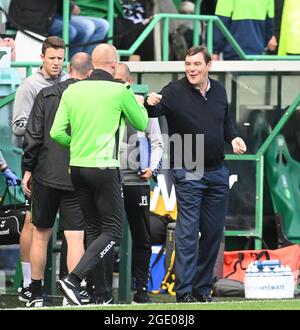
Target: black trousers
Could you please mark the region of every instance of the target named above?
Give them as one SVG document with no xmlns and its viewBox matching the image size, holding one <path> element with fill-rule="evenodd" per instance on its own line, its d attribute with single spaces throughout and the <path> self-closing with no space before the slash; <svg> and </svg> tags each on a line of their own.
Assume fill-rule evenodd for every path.
<svg viewBox="0 0 300 330">
<path fill-rule="evenodd" d="M 73 184 L 78 195 L 80 205 L 84 218 L 85 225 L 86 243 L 87 248 L 85 253 L 75 268 L 72 273 L 76 275 L 81 279 L 85 278 L 89 271 L 93 269 L 97 263 L 108 255 L 115 245 L 119 244 L 121 238 L 123 214 L 123 206 L 122 187 L 120 177 L 119 169 L 106 169 L 78 167 L 71 166 L 71 176 Z"/>
<path fill-rule="evenodd" d="M 132 257 L 133 271 L 136 289 L 141 289 L 147 287 L 149 272 L 149 266 L 151 254 L 151 241 L 149 215 L 150 189 L 148 185 L 138 185 L 134 186 L 123 186 L 124 194 L 124 200 L 125 208 L 132 237 L 133 246 L 132 251 Z M 89 273 L 89 281 L 95 285 L 95 296 L 107 299 L 111 297 L 112 293 L 112 286 L 113 256 L 113 251 L 110 251 L 106 258 L 99 261 L 93 272 Z"/>
<path fill-rule="evenodd" d="M 132 247 L 132 258 L 133 272 L 135 280 L 135 285 L 137 289 L 147 287 L 149 272 L 149 266 L 151 254 L 151 241 L 149 217 L 150 197 L 150 189 L 148 185 L 137 185 L 133 186 L 129 185 L 127 186 L 123 186 L 124 194 L 124 199 L 125 209 L 131 233 L 133 246 Z"/>
</svg>

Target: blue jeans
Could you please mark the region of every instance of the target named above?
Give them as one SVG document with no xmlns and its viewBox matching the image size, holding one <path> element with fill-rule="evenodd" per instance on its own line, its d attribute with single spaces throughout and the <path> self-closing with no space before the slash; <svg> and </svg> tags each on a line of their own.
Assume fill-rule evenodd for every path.
<svg viewBox="0 0 300 330">
<path fill-rule="evenodd" d="M 50 36 L 62 36 L 63 24 L 62 16 L 58 14 L 56 14 L 52 22 L 52 23 L 48 29 L 48 32 Z M 76 39 L 78 34 L 76 28 L 71 24 L 69 24 L 69 38 L 70 42 L 72 42 Z"/>
<path fill-rule="evenodd" d="M 109 22 L 104 19 L 84 16 L 72 15 L 70 21 L 71 25 L 75 27 L 81 37 L 80 43 L 86 43 L 98 41 L 98 43 L 84 47 L 77 47 L 70 51 L 74 54 L 79 51 L 83 51 L 89 54 L 91 54 L 94 48 L 106 37 L 109 27 Z"/>
<path fill-rule="evenodd" d="M 209 171 L 204 171 L 202 179 L 192 180 L 186 180 L 187 169 L 175 169 L 171 170 L 172 179 L 175 185 L 178 210 L 178 215 L 175 233 L 175 247 L 176 251 L 175 268 L 176 277 L 175 282 L 176 297 L 178 298 L 189 292 L 197 297 L 198 295 L 209 294 L 212 287 L 213 275 L 213 271 L 222 237 L 227 209 L 227 205 L 229 186 L 229 170 L 224 165 L 220 169 Z M 199 232 L 201 233 L 200 239 Z"/>
<path fill-rule="evenodd" d="M 69 39 L 71 44 L 82 44 L 95 41 L 99 41 L 98 44 L 105 38 L 109 28 L 109 23 L 105 20 L 101 18 L 98 18 L 83 16 L 72 15 L 69 24 Z M 62 16 L 57 13 L 51 25 L 48 30 L 49 35 L 53 35 L 62 36 L 63 24 Z M 86 46 L 70 47 L 70 57 L 77 53 L 82 51 L 91 54 L 93 50 L 97 45 L 97 44 Z"/>
</svg>

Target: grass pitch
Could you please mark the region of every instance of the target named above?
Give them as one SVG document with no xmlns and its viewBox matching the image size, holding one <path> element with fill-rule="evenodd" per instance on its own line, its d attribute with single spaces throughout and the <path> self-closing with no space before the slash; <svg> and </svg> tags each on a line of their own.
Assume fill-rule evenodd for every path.
<svg viewBox="0 0 300 330">
<path fill-rule="evenodd" d="M 122 311 L 127 310 L 159 310 L 163 311 L 182 310 L 300 310 L 300 299 L 291 299 L 287 300 L 227 300 L 225 301 L 219 300 L 213 303 L 192 303 L 186 304 L 180 303 L 163 303 L 141 304 L 120 304 L 105 306 L 98 305 L 80 306 L 75 306 L 61 307 L 63 306 L 43 308 L 43 309 L 58 310 L 102 310 L 106 311 L 111 310 L 117 311 L 118 310 Z"/>
</svg>

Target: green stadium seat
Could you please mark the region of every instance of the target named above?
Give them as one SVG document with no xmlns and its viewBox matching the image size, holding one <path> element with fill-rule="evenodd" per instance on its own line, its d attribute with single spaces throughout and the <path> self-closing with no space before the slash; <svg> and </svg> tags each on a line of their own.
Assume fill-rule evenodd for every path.
<svg viewBox="0 0 300 330">
<path fill-rule="evenodd" d="M 292 158 L 288 149 L 285 139 L 282 135 L 278 135 L 268 150 L 266 157 L 267 176 L 274 209 L 276 213 L 282 215 L 283 219 L 285 234 L 289 240 L 295 243 L 300 243 L 300 163 Z"/>
</svg>

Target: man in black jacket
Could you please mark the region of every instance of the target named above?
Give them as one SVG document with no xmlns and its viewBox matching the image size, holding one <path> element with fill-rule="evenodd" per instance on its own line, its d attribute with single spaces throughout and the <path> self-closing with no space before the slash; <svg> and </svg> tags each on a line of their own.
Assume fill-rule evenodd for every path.
<svg viewBox="0 0 300 330">
<path fill-rule="evenodd" d="M 175 185 L 178 209 L 178 215 L 175 232 L 176 250 L 175 270 L 176 274 L 175 286 L 177 302 L 212 302 L 212 297 L 210 295 L 212 287 L 213 271 L 222 237 L 226 213 L 229 187 L 229 172 L 223 163 L 224 155 L 224 140 L 232 145 L 233 153 L 240 154 L 246 151 L 246 146 L 243 140 L 237 136 L 229 115 L 227 97 L 225 89 L 219 82 L 208 77 L 208 73 L 211 67 L 211 56 L 205 47 L 195 46 L 188 50 L 185 57 L 185 69 L 186 77 L 165 86 L 159 94 L 151 93 L 147 100 L 149 116 L 154 117 L 165 115 L 168 123 L 170 140 L 178 142 L 171 151 L 170 163 L 171 167 L 171 173 Z"/>
<path fill-rule="evenodd" d="M 32 197 L 32 221 L 34 225 L 33 236 L 30 254 L 32 277 L 31 289 L 32 295 L 26 306 L 31 307 L 39 307 L 43 305 L 42 292 L 41 286 L 46 262 L 47 246 L 51 235 L 57 211 L 60 210 L 62 226 L 68 244 L 67 265 L 71 272 L 84 253 L 83 238 L 83 218 L 77 197 L 72 184 L 68 171 L 70 154 L 68 149 L 63 148 L 53 141 L 49 134 L 62 94 L 67 87 L 79 80 L 84 79 L 91 73 L 92 65 L 90 56 L 85 53 L 78 53 L 71 59 L 68 69 L 70 76 L 68 80 L 42 90 L 36 97 L 28 122 L 24 137 L 24 147 L 23 164 L 25 172 L 23 180 L 23 187 L 25 194 Z"/>
<path fill-rule="evenodd" d="M 14 27 L 26 29 L 45 36 L 48 35 L 48 30 L 54 20 L 56 12 L 57 12 L 58 0 L 11 0 L 9 11 L 9 16 L 10 22 Z"/>
</svg>

